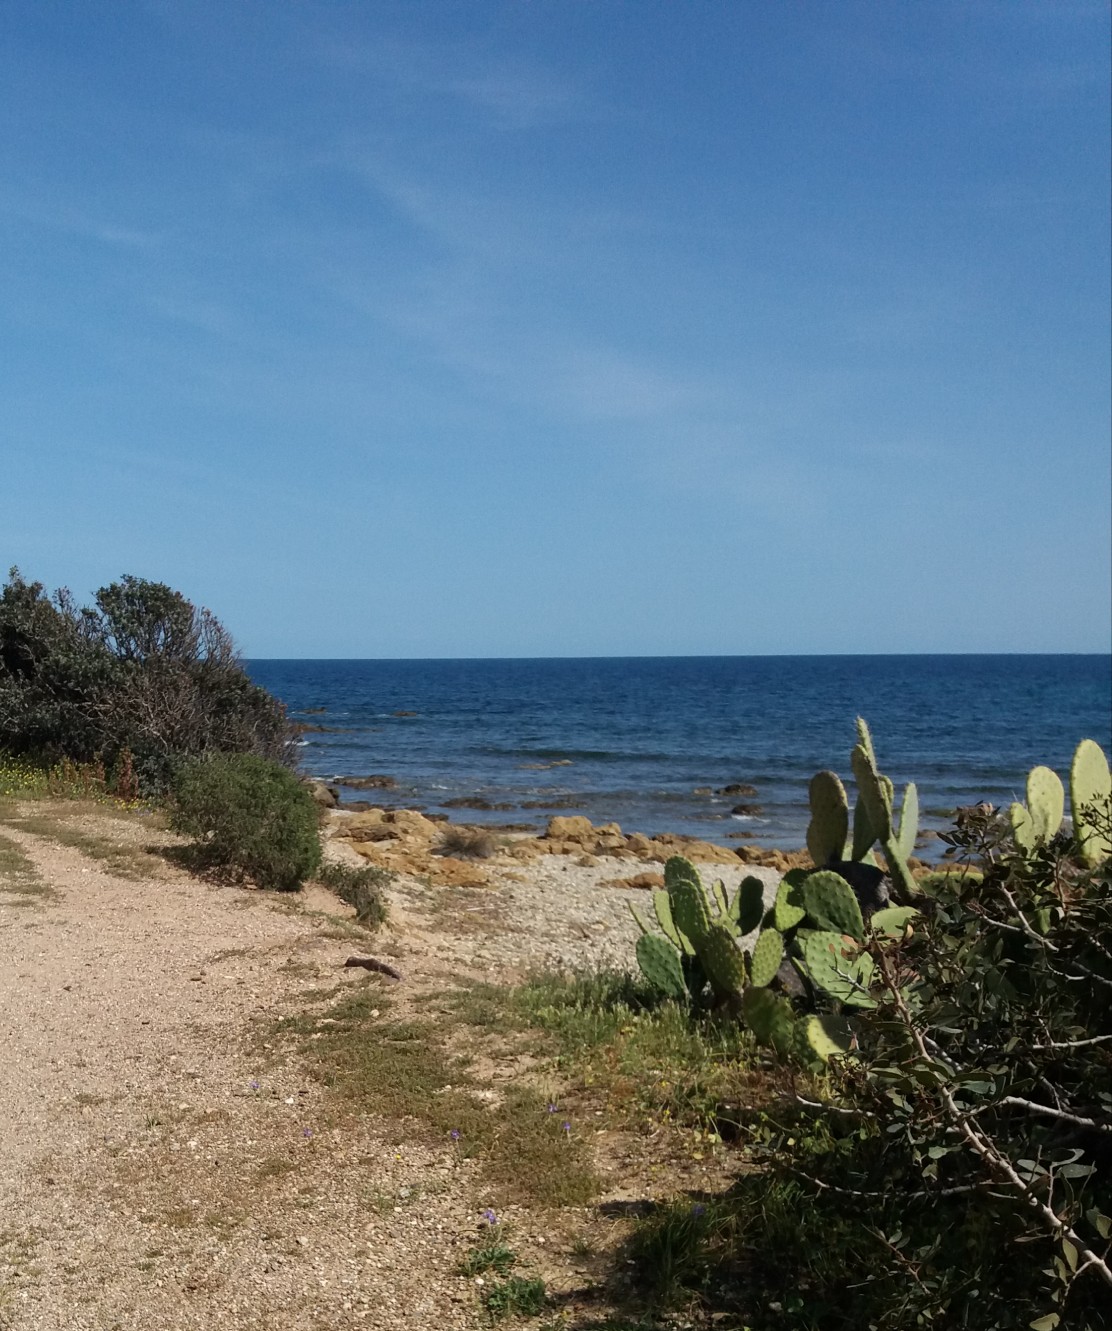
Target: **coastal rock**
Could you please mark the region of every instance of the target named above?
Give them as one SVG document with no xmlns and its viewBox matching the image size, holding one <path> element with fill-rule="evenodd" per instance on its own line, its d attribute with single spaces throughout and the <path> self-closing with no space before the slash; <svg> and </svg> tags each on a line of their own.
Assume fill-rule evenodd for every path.
<svg viewBox="0 0 1112 1331">
<path fill-rule="evenodd" d="M 760 816 L 763 812 L 763 807 L 757 804 L 742 803 L 735 806 L 731 809 L 731 815 L 738 816 Z"/>
<path fill-rule="evenodd" d="M 441 836 L 441 829 L 435 821 L 414 810 L 399 809 L 388 812 L 384 816 L 385 823 L 396 830 L 396 835 L 403 838 L 430 841 Z"/>
<path fill-rule="evenodd" d="M 662 852 L 659 858 L 666 859 L 674 855 L 681 855 L 695 862 L 733 865 L 737 863 L 738 853 L 728 848 L 695 839 L 672 834 L 660 834 L 653 839 Z"/>
<path fill-rule="evenodd" d="M 783 874 L 790 869 L 800 867 L 813 868 L 810 856 L 806 851 L 785 852 L 777 850 L 770 850 L 757 846 L 748 845 L 737 847 L 734 853 L 743 863 L 776 869 Z"/>
<path fill-rule="evenodd" d="M 515 809 L 515 804 L 503 802 L 492 802 L 480 797 L 459 797 L 443 801 L 443 808 L 462 808 L 483 811 L 505 811 Z"/>
<path fill-rule="evenodd" d="M 715 793 L 722 796 L 740 796 L 748 798 L 752 798 L 757 796 L 758 792 L 756 787 L 747 783 L 732 783 L 718 789 Z"/>
<path fill-rule="evenodd" d="M 656 873 L 646 872 L 626 878 L 617 878 L 603 881 L 602 886 L 636 890 L 649 890 L 664 888 L 664 879 L 662 875 Z"/>
<path fill-rule="evenodd" d="M 626 839 L 626 848 L 640 859 L 652 859 L 657 858 L 657 848 L 650 838 L 640 833 L 632 833 Z"/>
<path fill-rule="evenodd" d="M 365 776 L 337 776 L 333 779 L 339 785 L 352 789 L 364 790 L 369 789 L 395 789 L 397 784 L 395 779 L 388 775 L 376 774 Z"/>
<path fill-rule="evenodd" d="M 337 807 L 338 803 L 338 791 L 318 781 L 311 781 L 306 784 L 309 792 L 315 803 L 325 810 Z"/>
<path fill-rule="evenodd" d="M 545 835 L 547 840 L 583 844 L 594 839 L 598 833 L 587 817 L 579 815 L 557 816 L 550 819 Z"/>
</svg>

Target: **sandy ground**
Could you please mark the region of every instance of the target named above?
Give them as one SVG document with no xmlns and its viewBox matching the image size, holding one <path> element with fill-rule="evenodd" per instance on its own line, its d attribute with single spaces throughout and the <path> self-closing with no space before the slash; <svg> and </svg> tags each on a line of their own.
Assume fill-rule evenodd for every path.
<svg viewBox="0 0 1112 1331">
<path fill-rule="evenodd" d="M 405 987 L 444 982 L 451 975 L 515 976 L 539 964 L 579 965 L 628 957 L 636 931 L 625 905 L 630 893 L 598 886 L 629 866 L 580 869 L 550 857 L 478 894 L 435 894 L 416 881 L 401 881 L 393 893 L 394 930 L 366 942 L 345 937 L 335 918 L 349 912 L 330 895 L 312 889 L 295 900 L 201 882 L 165 864 L 141 877 L 119 877 L 74 849 L 5 825 L 0 832 L 31 857 L 49 894 L 0 897 L 0 1325 L 12 1331 L 172 1331 L 217 1327 L 278 1331 L 306 1328 L 476 1328 L 487 1325 L 471 1287 L 453 1268 L 476 1238 L 481 1206 L 467 1162 L 392 1125 L 325 1110 L 323 1089 L 292 1060 L 259 1042 L 265 1022 L 304 1010 L 314 989 L 365 982 L 365 972 L 343 968 L 347 956 L 368 950 L 403 969 Z M 145 830 L 117 822 L 115 835 L 134 838 Z"/>
</svg>

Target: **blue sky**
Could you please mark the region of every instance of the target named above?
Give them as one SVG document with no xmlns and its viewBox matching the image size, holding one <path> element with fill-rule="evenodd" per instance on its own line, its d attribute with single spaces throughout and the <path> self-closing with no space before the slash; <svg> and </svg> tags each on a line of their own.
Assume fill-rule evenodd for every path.
<svg viewBox="0 0 1112 1331">
<path fill-rule="evenodd" d="M 216 611 L 251 656 L 445 656 L 1108 650 L 1110 645 L 1109 12 L 1104 2 L 994 0 L 513 0 L 244 3 L 240 0 L 5 0 L 0 7 L 0 563 L 83 596 L 125 572 L 168 582 Z"/>
</svg>

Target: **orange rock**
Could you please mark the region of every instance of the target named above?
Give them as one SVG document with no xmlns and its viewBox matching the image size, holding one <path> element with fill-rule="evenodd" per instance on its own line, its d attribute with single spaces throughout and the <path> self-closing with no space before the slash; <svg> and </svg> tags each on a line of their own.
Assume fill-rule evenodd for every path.
<svg viewBox="0 0 1112 1331">
<path fill-rule="evenodd" d="M 635 833 L 629 835 L 626 839 L 626 848 L 640 859 L 656 858 L 656 846 L 645 834 Z"/>
<path fill-rule="evenodd" d="M 386 812 L 384 822 L 397 829 L 400 836 L 428 841 L 440 836 L 442 831 L 440 826 L 417 811 L 401 809 Z"/>
<path fill-rule="evenodd" d="M 554 841 L 583 843 L 595 836 L 595 830 L 587 817 L 579 815 L 555 816 L 550 819 L 545 835 L 546 839 Z"/>
<path fill-rule="evenodd" d="M 646 872 L 626 878 L 618 878 L 605 881 L 602 885 L 615 888 L 647 890 L 663 888 L 665 882 L 661 874 Z"/>
</svg>

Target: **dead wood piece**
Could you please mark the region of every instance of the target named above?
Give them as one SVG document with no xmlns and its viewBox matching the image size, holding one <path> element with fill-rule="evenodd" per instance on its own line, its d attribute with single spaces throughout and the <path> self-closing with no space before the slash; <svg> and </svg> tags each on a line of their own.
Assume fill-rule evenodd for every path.
<svg viewBox="0 0 1112 1331">
<path fill-rule="evenodd" d="M 383 974 L 394 980 L 399 981 L 403 979 L 402 973 L 388 964 L 374 958 L 354 956 L 349 958 L 344 962 L 345 967 L 361 967 L 371 971 Z"/>
</svg>

